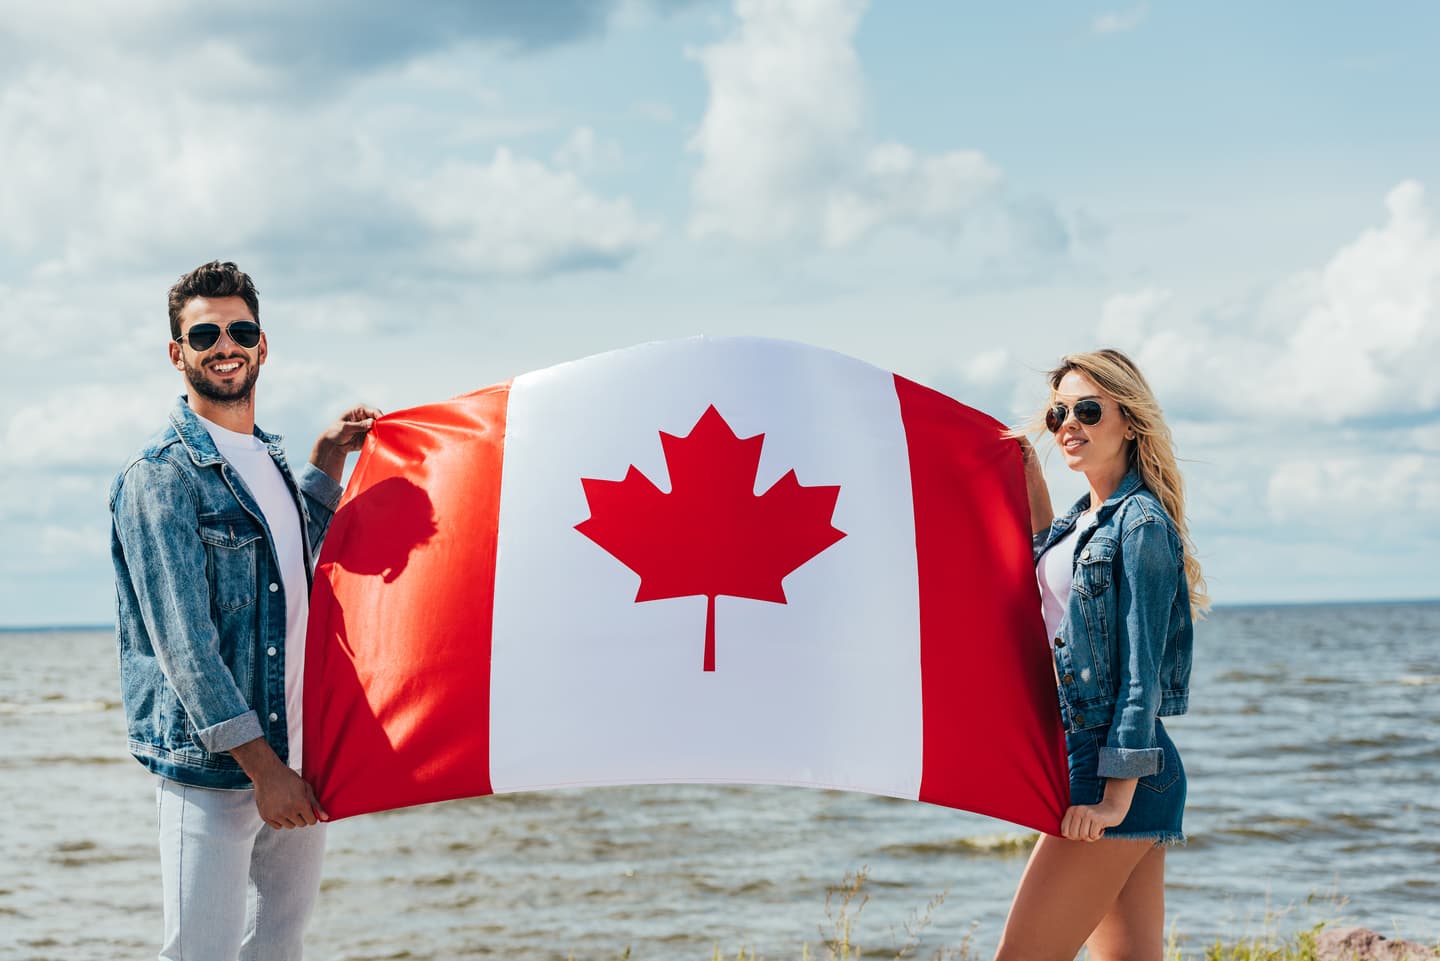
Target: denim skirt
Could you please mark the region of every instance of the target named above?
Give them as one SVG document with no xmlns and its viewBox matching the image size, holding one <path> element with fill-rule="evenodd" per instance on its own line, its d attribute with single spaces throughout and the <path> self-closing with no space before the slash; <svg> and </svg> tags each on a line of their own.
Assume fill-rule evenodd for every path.
<svg viewBox="0 0 1440 961">
<path fill-rule="evenodd" d="M 1105 830 L 1104 837 L 1152 840 L 1159 846 L 1185 844 L 1182 822 L 1187 790 L 1187 780 L 1179 754 L 1159 718 L 1155 722 L 1155 744 L 1163 750 L 1162 764 L 1159 772 L 1139 778 L 1129 812 L 1119 825 Z M 1109 729 L 1104 727 L 1072 733 L 1066 735 L 1071 801 L 1072 805 L 1098 804 L 1103 797 L 1105 780 L 1097 775 L 1100 746 L 1105 744 Z"/>
</svg>

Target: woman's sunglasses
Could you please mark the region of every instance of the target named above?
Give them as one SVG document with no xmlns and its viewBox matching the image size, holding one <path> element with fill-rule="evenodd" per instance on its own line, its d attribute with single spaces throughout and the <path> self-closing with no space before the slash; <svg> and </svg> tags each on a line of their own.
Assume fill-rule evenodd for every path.
<svg viewBox="0 0 1440 961">
<path fill-rule="evenodd" d="M 186 333 L 175 339 L 179 342 L 187 342 L 192 349 L 198 352 L 211 348 L 218 342 L 222 328 L 214 323 L 201 323 L 195 325 Z M 229 338 L 241 348 L 252 349 L 260 342 L 261 326 L 253 320 L 239 320 L 227 324 L 224 329 Z"/>
<path fill-rule="evenodd" d="M 1072 411 L 1077 421 L 1084 426 L 1094 426 L 1100 422 L 1104 409 L 1098 400 L 1090 399 L 1076 401 L 1071 408 L 1062 403 L 1057 403 L 1048 410 L 1045 417 L 1045 425 L 1051 433 L 1058 433 Z"/>
</svg>

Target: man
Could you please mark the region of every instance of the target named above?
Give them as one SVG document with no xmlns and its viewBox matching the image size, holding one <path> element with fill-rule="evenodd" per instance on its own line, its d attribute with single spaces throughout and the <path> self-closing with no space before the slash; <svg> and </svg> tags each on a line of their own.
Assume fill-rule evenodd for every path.
<svg viewBox="0 0 1440 961">
<path fill-rule="evenodd" d="M 169 423 L 126 467 L 111 486 L 112 556 L 116 573 L 118 654 L 131 753 L 156 776 L 164 907 L 164 959 L 214 961 L 248 958 L 299 959 L 304 928 L 319 888 L 326 815 L 301 775 L 304 644 L 312 562 L 341 494 L 340 479 L 348 452 L 358 450 L 379 411 L 359 405 L 341 416 L 318 438 L 308 463 L 292 475 L 277 437 L 255 428 L 253 389 L 268 352 L 254 284 L 234 263 L 209 262 L 182 277 L 169 291 L 170 362 L 185 378 L 185 391 L 170 412 Z M 255 891 L 255 910 L 247 913 L 247 887 Z"/>
</svg>

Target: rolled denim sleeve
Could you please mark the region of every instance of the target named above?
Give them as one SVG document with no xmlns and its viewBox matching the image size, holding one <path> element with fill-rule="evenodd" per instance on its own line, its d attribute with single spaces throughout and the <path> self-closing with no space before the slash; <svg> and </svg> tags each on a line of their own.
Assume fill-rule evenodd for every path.
<svg viewBox="0 0 1440 961">
<path fill-rule="evenodd" d="M 211 754 L 226 751 L 263 735 L 261 725 L 220 654 L 219 636 L 211 615 L 205 551 L 198 534 L 198 513 L 187 484 L 173 465 L 162 459 L 140 459 L 124 475 L 113 503 L 113 520 L 118 541 L 128 561 L 128 573 L 146 633 L 164 675 L 194 725 L 196 743 Z"/>
<path fill-rule="evenodd" d="M 313 464 L 305 462 L 296 475 L 296 485 L 306 499 L 309 522 L 307 533 L 312 553 L 317 555 L 343 492 L 343 487 Z"/>
<path fill-rule="evenodd" d="M 263 736 L 257 712 L 248 709 L 245 713 L 202 729 L 197 729 L 193 738 L 205 750 L 211 753 L 225 752 Z"/>
<path fill-rule="evenodd" d="M 1157 773 L 1163 762 L 1163 751 L 1155 744 L 1155 721 L 1161 701 L 1160 665 L 1179 574 L 1177 550 L 1164 520 L 1149 517 L 1121 539 L 1122 574 L 1118 587 L 1117 661 L 1118 685 L 1116 706 L 1106 743 L 1100 748 L 1097 775 L 1108 778 L 1135 778 Z"/>
</svg>

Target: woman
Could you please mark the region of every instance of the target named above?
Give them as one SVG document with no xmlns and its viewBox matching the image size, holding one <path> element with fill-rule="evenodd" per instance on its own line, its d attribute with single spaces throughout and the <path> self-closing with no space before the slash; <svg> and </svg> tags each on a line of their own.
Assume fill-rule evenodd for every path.
<svg viewBox="0 0 1440 961">
<path fill-rule="evenodd" d="M 1071 802 L 1061 823 L 1062 836 L 1041 836 L 1022 876 L 997 953 L 997 961 L 1071 961 L 1084 944 L 1092 961 L 1160 961 L 1163 955 L 1165 847 L 1185 841 L 1181 823 L 1187 783 L 1179 756 L 1159 718 L 1186 712 L 1193 621 L 1208 605 L 1200 569 L 1191 551 L 1184 517 L 1182 484 L 1168 430 L 1151 389 L 1134 364 L 1118 350 L 1068 355 L 1049 376 L 1050 400 L 1042 419 L 1070 468 L 1085 474 L 1090 492 L 1054 523 L 1048 491 L 1034 451 L 1022 436 L 1040 426 L 1041 418 L 1015 432 L 1024 449 L 1043 611 L 1053 653 L 1068 750 Z"/>
</svg>

